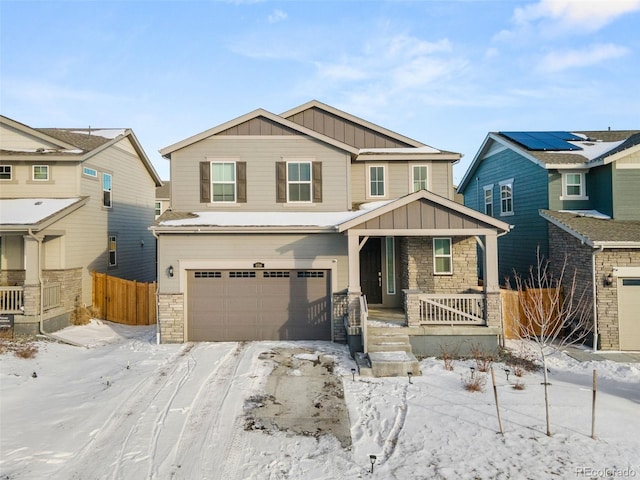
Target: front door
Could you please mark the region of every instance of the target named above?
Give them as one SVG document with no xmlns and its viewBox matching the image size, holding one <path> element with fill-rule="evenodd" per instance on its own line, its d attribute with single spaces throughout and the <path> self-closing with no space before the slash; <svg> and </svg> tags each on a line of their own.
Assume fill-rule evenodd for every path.
<svg viewBox="0 0 640 480">
<path fill-rule="evenodd" d="M 362 292 L 367 298 L 368 304 L 382 304 L 382 263 L 381 238 L 369 238 L 360 251 L 360 281 Z"/>
</svg>

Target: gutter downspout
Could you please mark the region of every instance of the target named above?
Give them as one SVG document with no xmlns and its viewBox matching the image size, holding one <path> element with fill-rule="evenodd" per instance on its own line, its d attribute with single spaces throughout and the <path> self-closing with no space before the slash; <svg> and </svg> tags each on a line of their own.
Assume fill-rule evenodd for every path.
<svg viewBox="0 0 640 480">
<path fill-rule="evenodd" d="M 595 261 L 595 256 L 603 251 L 604 246 L 600 245 L 599 249 L 594 249 L 592 253 L 592 271 L 593 305 L 593 326 L 594 330 L 593 345 L 593 351 L 597 353 L 598 347 L 598 326 L 597 303 L 597 293 Z"/>
<path fill-rule="evenodd" d="M 156 344 L 159 345 L 161 344 L 161 334 L 159 312 L 159 278 L 157 278 L 156 283 L 156 287 L 155 296 L 156 300 L 155 304 L 156 312 Z M 156 271 L 158 274 L 158 260 L 159 256 L 158 253 L 159 241 L 159 237 L 154 229 L 150 229 L 152 234 L 156 240 Z"/>
<path fill-rule="evenodd" d="M 32 229 L 29 227 L 28 232 L 29 236 L 38 242 L 38 278 L 40 290 L 39 309 L 39 334 L 52 340 L 68 344 L 74 346 L 88 348 L 87 346 L 49 334 L 44 331 L 44 314 L 43 299 L 44 285 L 42 273 L 42 264 L 41 260 L 42 256 L 42 239 L 33 234 Z"/>
</svg>

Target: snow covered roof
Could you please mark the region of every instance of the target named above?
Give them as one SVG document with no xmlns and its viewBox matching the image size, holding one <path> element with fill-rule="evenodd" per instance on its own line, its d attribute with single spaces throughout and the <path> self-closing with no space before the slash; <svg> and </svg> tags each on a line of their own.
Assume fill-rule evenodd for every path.
<svg viewBox="0 0 640 480">
<path fill-rule="evenodd" d="M 432 147 L 428 146 L 421 147 L 399 148 L 366 148 L 360 149 L 359 153 L 361 154 L 404 154 L 427 153 L 441 153 L 441 151 Z"/>
<path fill-rule="evenodd" d="M 0 227 L 4 229 L 5 227 L 16 226 L 28 227 L 40 224 L 46 220 L 55 218 L 58 215 L 73 207 L 80 207 L 86 199 L 81 197 L 74 197 L 72 198 L 31 198 L 9 199 L 0 199 Z"/>
</svg>

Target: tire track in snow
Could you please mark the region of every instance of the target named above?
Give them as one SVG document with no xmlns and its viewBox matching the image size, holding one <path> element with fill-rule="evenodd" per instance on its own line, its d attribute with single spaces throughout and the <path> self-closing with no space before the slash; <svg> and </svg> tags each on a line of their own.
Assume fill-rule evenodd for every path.
<svg viewBox="0 0 640 480">
<path fill-rule="evenodd" d="M 379 465 L 382 465 L 388 461 L 395 451 L 400 435 L 405 423 L 408 409 L 407 396 L 408 385 L 403 385 L 402 387 L 401 402 L 396 413 L 394 424 L 391 429 L 391 430 L 384 443 L 382 455 L 382 459 L 379 461 Z"/>
<path fill-rule="evenodd" d="M 57 478 L 62 478 L 82 480 L 104 478 L 108 475 L 104 472 L 94 472 L 93 465 L 102 465 L 114 468 L 113 478 L 117 478 L 117 474 L 122 464 L 124 453 L 124 448 L 119 450 L 115 459 L 113 455 L 113 446 L 123 444 L 123 439 L 129 438 L 138 425 L 139 418 L 150 405 L 149 398 L 155 399 L 174 380 L 177 373 L 183 370 L 180 381 L 190 374 L 188 353 L 194 348 L 194 344 L 190 343 L 186 345 L 164 365 L 156 369 L 153 374 L 137 384 L 129 396 L 120 404 L 116 407 L 100 428 L 93 432 L 91 439 L 83 445 L 79 452 L 58 472 Z"/>
</svg>

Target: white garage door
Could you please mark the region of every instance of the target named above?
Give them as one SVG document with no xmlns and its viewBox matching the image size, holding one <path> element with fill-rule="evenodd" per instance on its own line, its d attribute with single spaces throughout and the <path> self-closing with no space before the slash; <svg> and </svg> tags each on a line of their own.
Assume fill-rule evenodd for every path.
<svg viewBox="0 0 640 480">
<path fill-rule="evenodd" d="M 264 340 L 331 340 L 331 311 L 329 270 L 193 270 L 188 272 L 188 314 L 187 335 L 188 341 L 241 341 Z"/>
<path fill-rule="evenodd" d="M 618 314 L 619 324 L 620 346 L 620 350 L 636 350 L 640 351 L 640 278 L 620 278 L 618 285 Z"/>
</svg>

